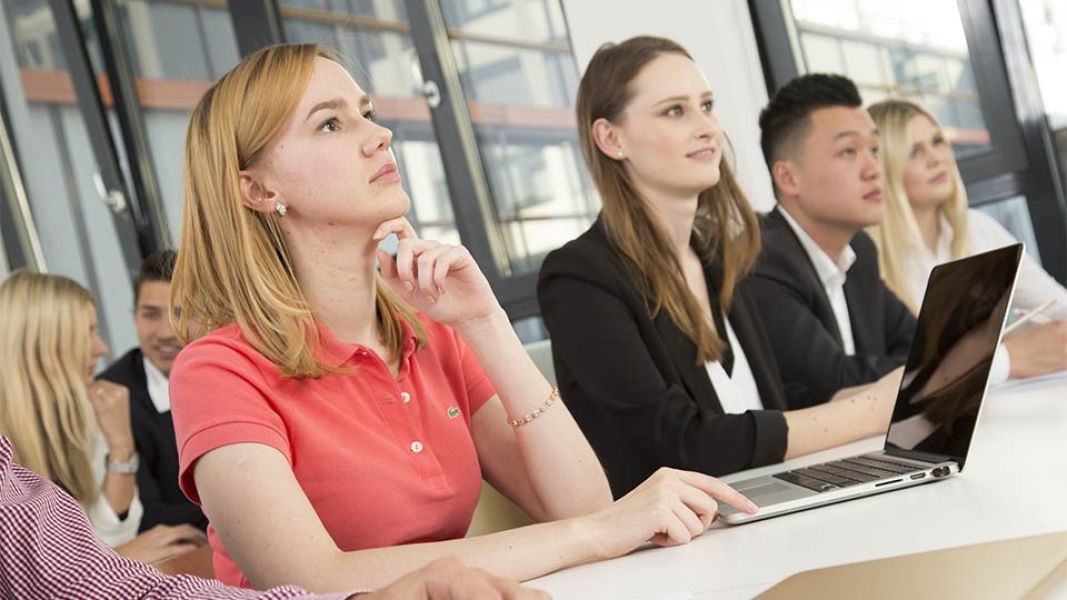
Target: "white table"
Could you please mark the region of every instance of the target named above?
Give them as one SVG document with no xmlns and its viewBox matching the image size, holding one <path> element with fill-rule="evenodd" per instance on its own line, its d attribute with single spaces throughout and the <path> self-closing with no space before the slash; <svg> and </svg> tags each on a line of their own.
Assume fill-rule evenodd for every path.
<svg viewBox="0 0 1067 600">
<path fill-rule="evenodd" d="M 954 478 L 735 527 L 718 525 L 688 545 L 671 548 L 651 547 L 618 559 L 572 568 L 529 582 L 531 586 L 544 589 L 558 599 L 700 599 L 751 598 L 797 572 L 848 563 L 1067 530 L 1067 379 L 992 391 L 987 398 L 963 474 Z M 792 468 L 882 448 L 881 436 L 789 461 L 783 465 Z M 736 480 L 781 469 L 782 464 L 731 475 L 724 480 Z"/>
</svg>

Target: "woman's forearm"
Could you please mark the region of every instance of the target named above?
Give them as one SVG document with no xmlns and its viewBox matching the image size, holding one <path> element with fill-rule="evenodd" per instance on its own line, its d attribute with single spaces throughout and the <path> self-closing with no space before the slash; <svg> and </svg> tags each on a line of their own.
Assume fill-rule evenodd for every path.
<svg viewBox="0 0 1067 600">
<path fill-rule="evenodd" d="M 612 500 L 610 489 L 597 457 L 562 401 L 557 400 L 537 418 L 526 424 L 513 428 L 521 456 L 532 486 L 548 518 L 557 519 L 586 514 L 609 505 Z M 551 386 L 526 352 L 502 310 L 489 318 L 460 325 L 457 330 L 474 352 L 494 386 L 508 415 L 514 419 L 533 413 L 549 399 Z"/>
<path fill-rule="evenodd" d="M 389 584 L 406 574 L 442 557 L 455 556 L 468 565 L 509 580 L 522 581 L 538 577 L 560 569 L 605 558 L 587 521 L 582 519 L 567 519 L 471 538 L 335 553 L 327 559 L 316 557 L 293 569 L 292 573 L 274 572 L 263 581 L 251 581 L 258 588 L 293 583 L 314 592 L 325 592 L 357 588 L 378 589 Z"/>
<path fill-rule="evenodd" d="M 903 367 L 899 367 L 868 386 L 858 386 L 850 390 L 850 394 L 844 397 L 840 394 L 834 395 L 834 401 L 808 408 L 784 413 L 789 430 L 785 459 L 791 458 L 833 447 L 875 435 L 885 433 L 893 410 L 903 374 Z"/>
<path fill-rule="evenodd" d="M 812 407 L 786 412 L 785 416 L 789 432 L 785 460 L 862 439 L 884 431 L 888 416 L 869 390 L 846 398 Z"/>
<path fill-rule="evenodd" d="M 128 511 L 133 501 L 136 490 L 136 480 L 134 474 L 123 474 L 107 471 L 101 486 L 101 492 L 108 504 L 117 515 L 122 515 Z M 108 457 L 112 460 L 120 462 L 129 461 L 134 449 L 122 449 L 116 448 L 108 450 Z"/>
</svg>

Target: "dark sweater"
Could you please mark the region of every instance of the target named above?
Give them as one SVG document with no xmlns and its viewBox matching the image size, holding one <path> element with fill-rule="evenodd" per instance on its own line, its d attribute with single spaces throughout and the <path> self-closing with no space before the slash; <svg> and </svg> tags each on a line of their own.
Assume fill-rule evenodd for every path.
<svg viewBox="0 0 1067 600">
<path fill-rule="evenodd" d="M 111 365 L 99 377 L 125 386 L 129 389 L 131 422 L 137 452 L 140 456 L 140 465 L 137 475 L 138 494 L 144 507 L 144 513 L 140 526 L 141 532 L 160 524 L 173 525 L 187 523 L 203 529 L 207 527 L 207 519 L 198 507 L 187 499 L 178 487 L 178 457 L 174 427 L 170 411 L 159 413 L 153 403 L 148 391 L 143 355 L 139 348 L 134 348 Z"/>
</svg>

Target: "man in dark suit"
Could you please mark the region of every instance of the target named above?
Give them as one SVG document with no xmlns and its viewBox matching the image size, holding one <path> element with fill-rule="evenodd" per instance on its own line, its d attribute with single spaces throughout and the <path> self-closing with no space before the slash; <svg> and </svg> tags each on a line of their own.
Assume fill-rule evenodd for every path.
<svg viewBox="0 0 1067 600">
<path fill-rule="evenodd" d="M 206 528 L 207 520 L 199 508 L 188 500 L 178 487 L 178 456 L 168 394 L 168 377 L 170 369 L 181 347 L 170 325 L 169 305 L 170 281 L 176 254 L 168 250 L 149 257 L 142 263 L 135 289 L 135 306 L 134 317 L 140 346 L 131 350 L 109 367 L 99 378 L 126 386 L 129 390 L 131 423 L 139 460 L 137 471 L 138 494 L 145 509 L 139 531 L 144 531 L 160 524 L 174 525 L 184 523 Z"/>
<path fill-rule="evenodd" d="M 761 145 L 773 180 L 778 206 L 761 220 L 763 248 L 755 268 L 744 284 L 756 299 L 771 338 L 790 408 L 796 409 L 830 400 L 839 389 L 871 383 L 904 363 L 916 325 L 913 315 L 880 279 L 876 246 L 862 228 L 881 222 L 884 209 L 882 197 L 883 176 L 878 151 L 878 130 L 865 109 L 854 83 L 842 76 L 815 74 L 797 77 L 777 92 L 760 115 Z"/>
</svg>

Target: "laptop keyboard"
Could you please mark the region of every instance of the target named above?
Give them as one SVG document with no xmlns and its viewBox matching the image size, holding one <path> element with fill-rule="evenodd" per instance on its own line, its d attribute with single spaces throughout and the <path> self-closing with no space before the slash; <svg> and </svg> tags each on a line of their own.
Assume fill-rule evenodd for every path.
<svg viewBox="0 0 1067 600">
<path fill-rule="evenodd" d="M 880 458 L 855 457 L 824 463 L 776 474 L 772 477 L 818 492 L 829 491 L 920 470 L 918 467 L 904 463 Z"/>
</svg>

